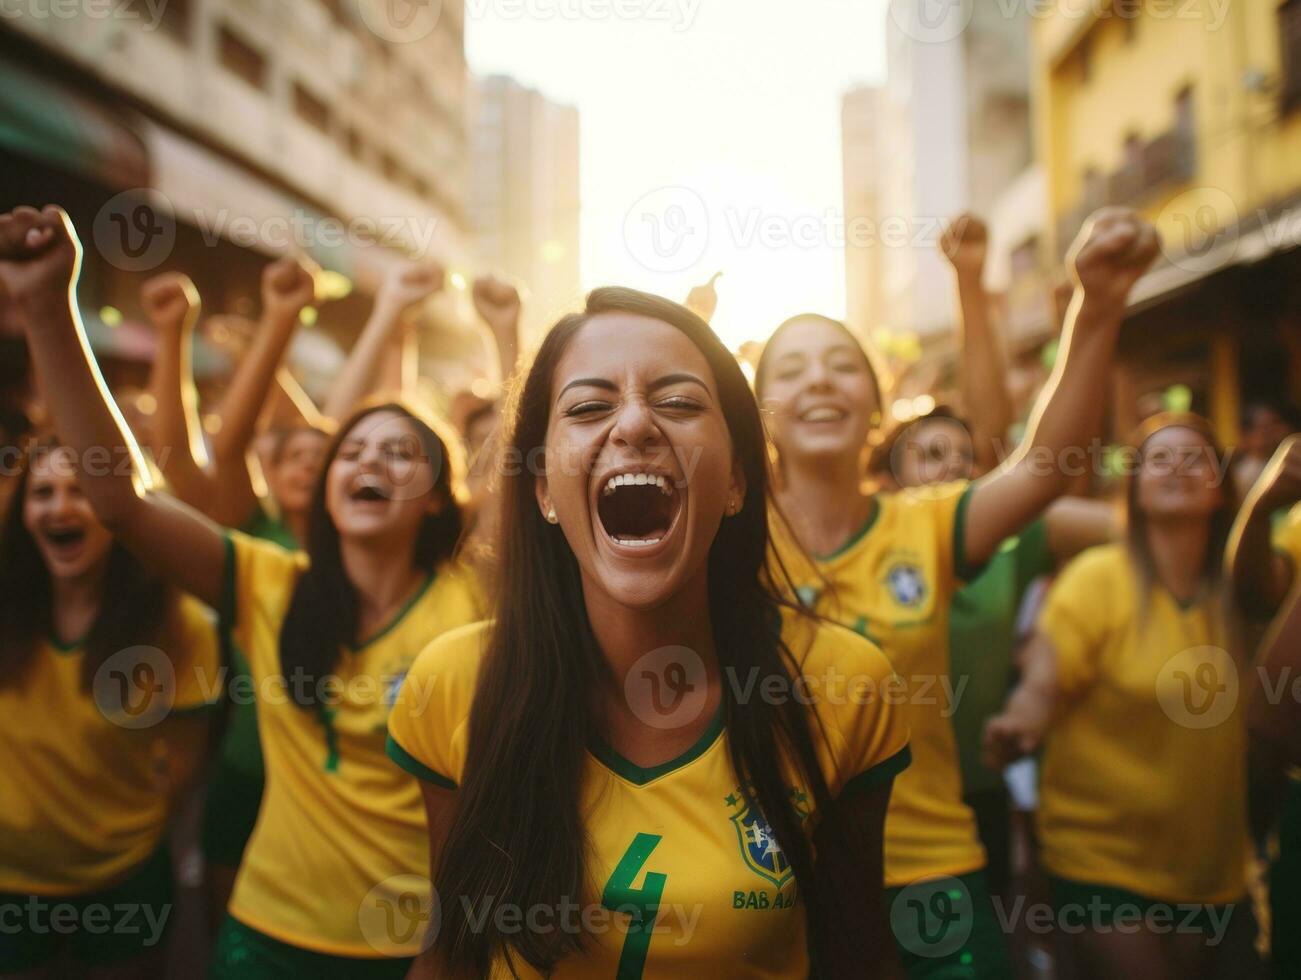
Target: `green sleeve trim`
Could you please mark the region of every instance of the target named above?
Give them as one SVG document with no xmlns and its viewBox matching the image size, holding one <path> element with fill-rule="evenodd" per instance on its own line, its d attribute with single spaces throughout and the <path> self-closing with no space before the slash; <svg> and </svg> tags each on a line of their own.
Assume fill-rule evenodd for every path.
<svg viewBox="0 0 1301 980">
<path fill-rule="evenodd" d="M 979 574 L 983 566 L 972 566 L 968 564 L 966 555 L 965 538 L 967 519 L 967 513 L 976 484 L 971 483 L 964 490 L 956 508 L 953 529 L 953 565 L 955 577 L 964 582 L 969 582 Z"/>
<path fill-rule="evenodd" d="M 1020 597 L 1034 580 L 1053 571 L 1055 567 L 1055 559 L 1050 546 L 1046 520 L 1042 515 L 1025 528 L 1018 537 L 1015 551 L 1017 596 Z"/>
<path fill-rule="evenodd" d="M 902 749 L 883 761 L 848 780 L 842 788 L 839 798 L 843 798 L 849 794 L 862 792 L 879 787 L 891 781 L 911 764 L 912 759 L 910 745 L 905 745 Z"/>
<path fill-rule="evenodd" d="M 421 780 L 448 790 L 454 790 L 458 788 L 456 782 L 436 772 L 423 764 L 408 752 L 389 734 L 386 741 L 386 752 L 390 759 L 407 772 Z"/>
</svg>

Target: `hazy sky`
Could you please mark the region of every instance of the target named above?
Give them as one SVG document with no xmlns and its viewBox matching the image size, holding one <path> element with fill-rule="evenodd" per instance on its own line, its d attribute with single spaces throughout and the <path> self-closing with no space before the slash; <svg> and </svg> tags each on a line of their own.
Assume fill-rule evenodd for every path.
<svg viewBox="0 0 1301 980">
<path fill-rule="evenodd" d="M 582 268 L 584 289 L 603 284 L 631 285 L 681 299 L 690 286 L 723 268 L 716 328 L 730 345 L 769 333 L 786 316 L 805 310 L 844 315 L 843 258 L 837 239 L 841 223 L 840 93 L 856 84 L 881 82 L 884 72 L 884 0 L 466 0 L 466 47 L 472 71 L 507 74 L 554 100 L 579 107 L 581 120 Z"/>
</svg>

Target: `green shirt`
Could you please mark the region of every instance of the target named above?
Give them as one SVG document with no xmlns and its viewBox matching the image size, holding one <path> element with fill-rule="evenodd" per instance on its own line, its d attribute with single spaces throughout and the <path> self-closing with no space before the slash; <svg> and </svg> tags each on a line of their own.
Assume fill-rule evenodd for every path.
<svg viewBox="0 0 1301 980">
<path fill-rule="evenodd" d="M 965 792 L 987 790 L 1001 785 L 1002 775 L 985 767 L 981 759 L 982 732 L 986 720 L 1001 709 L 1007 695 L 1012 672 L 1012 658 L 1016 643 L 1016 621 L 1022 598 L 1033 580 L 1053 570 L 1053 559 L 1048 544 L 1045 522 L 1042 518 L 1032 523 L 1018 537 L 1008 538 L 976 578 L 954 593 L 949 620 L 950 673 L 957 701 L 952 721 L 959 754 Z"/>
</svg>

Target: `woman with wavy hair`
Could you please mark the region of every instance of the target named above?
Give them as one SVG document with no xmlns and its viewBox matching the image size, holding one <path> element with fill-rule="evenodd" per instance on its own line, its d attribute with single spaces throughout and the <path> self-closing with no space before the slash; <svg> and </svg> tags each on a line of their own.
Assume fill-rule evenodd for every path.
<svg viewBox="0 0 1301 980">
<path fill-rule="evenodd" d="M 389 403 L 364 407 L 343 423 L 328 447 L 312 500 L 305 552 L 293 552 L 217 526 L 166 494 L 140 489 L 141 468 L 82 469 L 82 483 L 98 518 L 160 575 L 216 609 L 247 658 L 253 683 L 231 691 L 231 699 L 255 697 L 267 771 L 266 793 L 216 945 L 212 976 L 402 977 L 414 950 L 399 933 L 370 927 L 366 911 L 428 898 L 428 885 L 410 884 L 428 868 L 428 841 L 419 789 L 384 757 L 386 719 L 394 691 L 421 647 L 440 632 L 478 619 L 478 590 L 454 561 L 462 527 L 450 441 L 439 436 L 439 425 L 415 408 Z M 105 447 L 137 456 L 102 386 L 69 294 L 77 279 L 81 248 L 64 212 L 54 207 L 0 216 L 0 278 L 22 310 L 35 364 L 41 376 L 60 378 L 47 397 L 67 441 L 82 457 Z"/>
</svg>

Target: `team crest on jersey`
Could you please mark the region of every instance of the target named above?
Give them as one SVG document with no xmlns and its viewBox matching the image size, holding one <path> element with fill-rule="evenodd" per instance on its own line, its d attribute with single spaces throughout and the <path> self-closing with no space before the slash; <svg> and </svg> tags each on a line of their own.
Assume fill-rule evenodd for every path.
<svg viewBox="0 0 1301 980">
<path fill-rule="evenodd" d="M 811 586 L 801 586 L 796 589 L 796 593 L 799 603 L 804 607 L 811 610 L 815 609 L 820 595 L 820 591 L 817 587 Z"/>
<path fill-rule="evenodd" d="M 885 579 L 888 590 L 897 604 L 911 608 L 921 605 L 927 594 L 927 588 L 924 576 L 920 568 L 910 562 L 898 562 L 889 569 Z"/>
<path fill-rule="evenodd" d="M 785 852 L 775 837 L 771 827 L 761 813 L 746 803 L 738 793 L 728 797 L 729 805 L 738 807 L 731 820 L 737 832 L 741 855 L 745 863 L 753 872 L 780 889 L 793 877 L 793 870 Z M 808 796 L 800 790 L 792 793 L 796 811 L 802 819 L 808 817 L 808 810 L 804 803 Z"/>
</svg>

